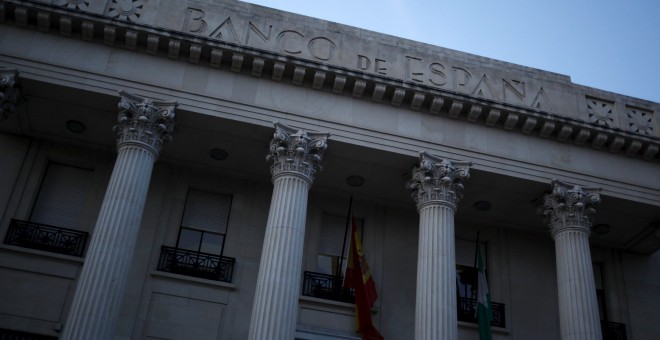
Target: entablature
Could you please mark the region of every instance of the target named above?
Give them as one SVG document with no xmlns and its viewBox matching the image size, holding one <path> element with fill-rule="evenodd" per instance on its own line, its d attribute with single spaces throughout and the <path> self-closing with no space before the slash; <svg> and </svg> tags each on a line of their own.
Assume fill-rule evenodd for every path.
<svg viewBox="0 0 660 340">
<path fill-rule="evenodd" d="M 233 1 L 214 4 L 198 1 L 153 0 L 149 1 L 84 0 L 0 0 L 0 20 L 3 24 L 39 30 L 172 59 L 272 80 L 355 98 L 540 137 L 656 161 L 660 152 L 660 136 L 657 123 L 660 110 L 659 104 L 573 84 L 568 77 L 328 22 Z"/>
</svg>

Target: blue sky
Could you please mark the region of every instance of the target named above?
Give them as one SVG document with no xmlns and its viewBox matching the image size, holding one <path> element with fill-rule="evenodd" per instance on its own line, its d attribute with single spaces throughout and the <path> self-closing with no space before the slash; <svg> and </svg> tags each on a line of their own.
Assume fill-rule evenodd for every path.
<svg viewBox="0 0 660 340">
<path fill-rule="evenodd" d="M 304 0 L 248 0 L 248 2 L 345 24 L 522 65 L 568 75 L 576 83 L 660 103 L 660 0 L 548 0 L 544 1 L 522 0 L 336 0 L 325 1 Z"/>
</svg>

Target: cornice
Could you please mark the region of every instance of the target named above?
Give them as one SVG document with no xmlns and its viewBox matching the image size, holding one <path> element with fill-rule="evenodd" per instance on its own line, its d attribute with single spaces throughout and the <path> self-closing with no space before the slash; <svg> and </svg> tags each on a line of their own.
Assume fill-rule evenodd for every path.
<svg viewBox="0 0 660 340">
<path fill-rule="evenodd" d="M 657 129 L 657 113 L 647 108 L 639 108 L 634 99 L 630 105 L 624 103 L 627 112 L 618 112 L 616 119 L 628 121 L 629 131 L 614 127 L 599 111 L 609 103 L 585 93 L 583 100 L 594 108 L 586 120 L 576 119 L 569 112 L 558 114 L 543 109 L 543 105 L 522 106 L 394 78 L 298 57 L 179 31 L 157 28 L 132 22 L 130 18 L 112 18 L 63 6 L 34 1 L 0 0 L 0 23 L 57 34 L 93 43 L 98 43 L 172 59 L 253 76 L 336 94 L 464 121 L 523 134 L 535 136 L 652 161 L 658 161 L 660 152 L 660 140 Z"/>
</svg>

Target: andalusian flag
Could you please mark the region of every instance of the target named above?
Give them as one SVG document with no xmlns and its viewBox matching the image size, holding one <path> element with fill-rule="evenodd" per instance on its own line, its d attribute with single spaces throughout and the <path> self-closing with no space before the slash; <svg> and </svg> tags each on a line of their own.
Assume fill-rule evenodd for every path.
<svg viewBox="0 0 660 340">
<path fill-rule="evenodd" d="M 490 295 L 487 283 L 483 261 L 478 243 L 477 241 L 477 262 L 478 266 L 477 309 L 477 316 L 479 324 L 479 340 L 492 340 L 491 324 L 492 318 L 492 312 L 490 300 Z"/>
<path fill-rule="evenodd" d="M 382 340 L 384 339 L 373 325 L 371 318 L 371 308 L 377 298 L 375 284 L 373 280 L 363 252 L 360 238 L 357 232 L 355 220 L 351 217 L 352 225 L 352 239 L 350 247 L 349 254 L 344 283 L 344 288 L 353 288 L 355 291 L 355 299 L 356 331 L 362 333 L 362 340 Z"/>
</svg>

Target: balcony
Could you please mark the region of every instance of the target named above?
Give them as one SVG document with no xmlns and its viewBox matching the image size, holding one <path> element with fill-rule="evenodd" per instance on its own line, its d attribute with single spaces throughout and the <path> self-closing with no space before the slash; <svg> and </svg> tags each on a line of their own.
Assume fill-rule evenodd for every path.
<svg viewBox="0 0 660 340">
<path fill-rule="evenodd" d="M 4 241 L 5 244 L 46 251 L 61 254 L 82 257 L 89 233 L 76 230 L 12 219 Z"/>
<path fill-rule="evenodd" d="M 603 340 L 627 340 L 626 329 L 625 324 L 615 322 L 605 321 L 601 321 L 601 325 L 603 336 Z"/>
<path fill-rule="evenodd" d="M 177 248 L 162 246 L 157 270 L 161 271 L 224 282 L 231 282 L 232 278 L 235 259 L 228 257 Z"/>
<path fill-rule="evenodd" d="M 476 316 L 477 300 L 463 297 L 458 297 L 458 321 L 473 323 L 478 323 Z M 501 303 L 491 302 L 493 318 L 490 326 L 496 327 L 505 328 L 505 305 Z"/>
<path fill-rule="evenodd" d="M 351 303 L 355 302 L 354 289 L 347 289 L 343 288 L 343 277 L 305 271 L 304 275 L 302 295 L 307 296 L 330 300 Z"/>
</svg>

